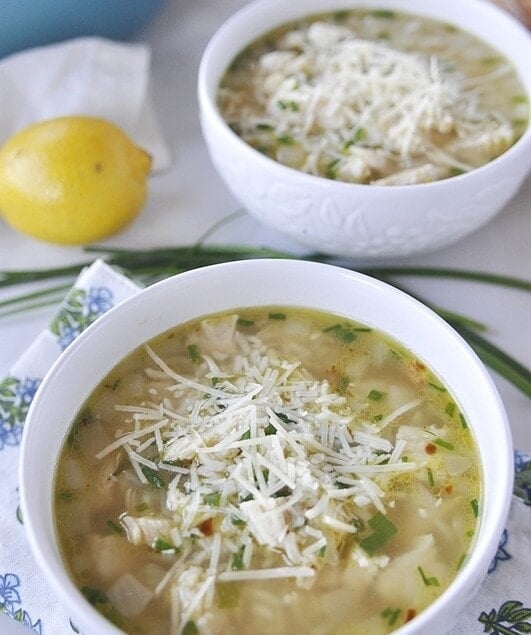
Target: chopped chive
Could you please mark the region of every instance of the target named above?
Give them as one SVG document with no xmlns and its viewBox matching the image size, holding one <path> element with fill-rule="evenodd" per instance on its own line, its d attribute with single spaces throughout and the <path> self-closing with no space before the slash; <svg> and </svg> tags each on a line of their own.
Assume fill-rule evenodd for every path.
<svg viewBox="0 0 531 635">
<path fill-rule="evenodd" d="M 318 551 L 317 553 L 319 558 L 324 558 L 324 557 L 326 553 L 326 545 L 323 545 Z"/>
<path fill-rule="evenodd" d="M 445 408 L 445 410 L 446 414 L 450 417 L 453 417 L 455 412 L 456 406 L 457 405 L 453 402 L 448 402 Z"/>
<path fill-rule="evenodd" d="M 168 552 L 176 553 L 180 550 L 176 546 L 158 537 L 153 543 L 152 547 L 157 551 L 162 552 Z"/>
<path fill-rule="evenodd" d="M 435 577 L 430 577 L 426 576 L 423 570 L 419 565 L 417 568 L 419 572 L 426 587 L 427 586 L 439 586 L 439 582 L 437 578 Z"/>
<path fill-rule="evenodd" d="M 434 483 L 435 484 L 432 470 L 428 466 L 427 470 L 428 480 L 430 487 L 434 487 Z"/>
<path fill-rule="evenodd" d="M 291 488 L 290 487 L 286 485 L 272 495 L 273 498 L 280 498 L 289 496 L 292 492 Z"/>
<path fill-rule="evenodd" d="M 270 312 L 268 315 L 269 319 L 276 320 L 285 320 L 286 318 L 286 314 L 281 312 Z"/>
<path fill-rule="evenodd" d="M 288 416 L 283 413 L 277 412 L 274 413 L 283 423 L 288 424 L 294 424 L 297 422 L 295 422 L 288 417 Z"/>
<path fill-rule="evenodd" d="M 190 344 L 187 348 L 188 353 L 188 357 L 191 362 L 195 364 L 199 362 L 201 359 L 201 355 L 199 347 L 195 344 Z"/>
<path fill-rule="evenodd" d="M 118 534 L 124 534 L 124 530 L 122 526 L 120 524 L 115 521 L 111 519 L 109 519 L 106 524 L 108 528 Z"/>
<path fill-rule="evenodd" d="M 434 440 L 434 444 L 435 444 L 446 449 L 451 451 L 455 449 L 454 445 L 440 438 L 438 438 Z"/>
<path fill-rule="evenodd" d="M 218 507 L 220 503 L 221 496 L 221 492 L 213 492 L 211 493 L 205 494 L 203 498 L 204 503 L 211 506 Z"/>
<path fill-rule="evenodd" d="M 292 136 L 288 135 L 282 135 L 276 138 L 279 144 L 284 145 L 291 145 L 294 143 L 294 139 Z"/>
<path fill-rule="evenodd" d="M 251 432 L 249 428 L 248 430 L 241 435 L 240 440 L 246 440 L 250 439 L 251 435 Z"/>
<path fill-rule="evenodd" d="M 478 500 L 474 498 L 470 502 L 470 504 L 474 515 L 477 519 L 479 512 L 479 505 Z"/>
<path fill-rule="evenodd" d="M 460 421 L 463 428 L 467 430 L 468 426 L 466 419 L 462 413 L 460 413 L 459 416 Z"/>
<path fill-rule="evenodd" d="M 237 321 L 237 325 L 245 327 L 253 326 L 255 321 L 242 318 L 239 318 Z"/>
<path fill-rule="evenodd" d="M 337 177 L 337 167 L 341 159 L 337 158 L 332 160 L 326 165 L 325 171 L 324 173 L 326 178 L 332 179 L 336 179 Z"/>
<path fill-rule="evenodd" d="M 231 564 L 231 569 L 234 570 L 242 570 L 244 567 L 243 557 L 244 553 L 244 546 L 242 546 L 234 555 L 233 553 Z"/>
<path fill-rule="evenodd" d="M 428 385 L 436 390 L 440 392 L 447 392 L 446 388 L 443 388 L 445 387 L 439 385 L 432 382 L 428 382 Z"/>
<path fill-rule="evenodd" d="M 386 393 L 375 389 L 373 389 L 368 393 L 367 397 L 369 400 L 377 402 L 382 401 L 382 400 L 385 396 Z"/>
<path fill-rule="evenodd" d="M 150 484 L 159 489 L 164 488 L 166 484 L 165 482 L 156 471 L 151 468 L 147 466 L 142 466 L 141 470 L 144 475 Z"/>
<path fill-rule="evenodd" d="M 282 100 L 278 100 L 277 102 L 277 106 L 282 110 L 291 110 L 292 112 L 296 112 L 300 109 L 298 103 L 292 100 L 288 101 Z"/>
<path fill-rule="evenodd" d="M 465 170 L 455 167 L 450 167 L 448 173 L 450 177 L 453 177 L 458 176 L 465 173 Z"/>
<path fill-rule="evenodd" d="M 268 424 L 268 425 L 265 429 L 264 427 L 264 432 L 266 436 L 272 435 L 277 433 L 277 429 L 272 424 Z"/>
<path fill-rule="evenodd" d="M 263 123 L 259 123 L 257 124 L 256 125 L 256 129 L 259 130 L 272 130 L 273 128 L 273 126 L 269 124 Z"/>
<path fill-rule="evenodd" d="M 362 141 L 366 140 L 367 136 L 366 130 L 363 128 L 358 128 L 352 137 L 344 144 L 344 149 L 347 149 L 352 146 Z"/>
<path fill-rule="evenodd" d="M 356 338 L 356 334 L 354 329 L 350 327 L 346 327 L 340 324 L 335 324 L 331 326 L 324 328 L 322 332 L 332 334 L 343 343 L 351 343 Z"/>
<path fill-rule="evenodd" d="M 381 612 L 381 617 L 385 619 L 390 627 L 396 622 L 401 611 L 401 609 L 399 608 L 392 609 L 390 606 Z"/>
<path fill-rule="evenodd" d="M 380 512 L 378 512 L 369 519 L 368 523 L 373 532 L 372 534 L 365 538 L 360 542 L 360 546 L 370 555 L 372 555 L 399 531 L 394 524 Z"/>
<path fill-rule="evenodd" d="M 246 525 L 246 521 L 234 515 L 231 515 L 230 520 L 231 518 L 231 523 L 236 526 L 244 526 Z"/>
</svg>

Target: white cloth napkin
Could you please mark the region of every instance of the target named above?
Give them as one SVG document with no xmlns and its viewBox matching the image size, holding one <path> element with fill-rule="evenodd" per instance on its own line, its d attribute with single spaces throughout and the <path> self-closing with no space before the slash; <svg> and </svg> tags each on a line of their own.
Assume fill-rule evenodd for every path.
<svg viewBox="0 0 531 635">
<path fill-rule="evenodd" d="M 41 575 L 29 550 L 23 530 L 23 520 L 20 516 L 17 483 L 17 468 L 23 425 L 29 406 L 37 388 L 52 363 L 80 332 L 112 306 L 138 291 L 137 285 L 102 262 L 97 261 L 82 273 L 73 288 L 67 295 L 49 328 L 40 335 L 0 384 L 0 610 L 40 635 L 69 635 L 76 632 L 75 617 L 67 615 Z M 531 633 L 531 598 L 529 580 L 531 565 L 531 457 L 517 451 L 516 456 L 517 485 L 507 526 L 487 577 L 475 598 L 463 613 L 448 635 L 475 635 L 481 633 L 500 635 Z"/>
<path fill-rule="evenodd" d="M 170 152 L 161 133 L 150 97 L 150 50 L 147 45 L 120 43 L 96 37 L 85 37 L 47 46 L 34 48 L 8 56 L 0 61 L 0 144 L 18 130 L 39 121 L 66 115 L 83 115 L 99 117 L 111 121 L 122 128 L 134 142 L 153 155 L 153 171 L 161 171 L 169 167 L 171 160 Z"/>
</svg>

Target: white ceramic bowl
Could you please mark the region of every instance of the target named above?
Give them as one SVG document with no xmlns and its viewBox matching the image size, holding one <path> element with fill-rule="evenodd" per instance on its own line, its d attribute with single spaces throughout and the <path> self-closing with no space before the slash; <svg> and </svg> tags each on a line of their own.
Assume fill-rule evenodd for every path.
<svg viewBox="0 0 531 635">
<path fill-rule="evenodd" d="M 95 322 L 67 349 L 44 380 L 31 407 L 24 431 L 20 467 L 20 490 L 24 524 L 31 548 L 40 567 L 73 620 L 86 635 L 120 632 L 98 613 L 77 590 L 65 571 L 55 535 L 52 499 L 54 469 L 62 443 L 78 410 L 98 382 L 125 356 L 145 341 L 175 325 L 205 314 L 246 306 L 289 305 L 324 310 L 362 322 L 388 334 L 421 358 L 434 371 L 453 393 L 477 441 L 482 461 L 483 499 L 481 518 L 474 550 L 454 581 L 439 599 L 412 621 L 396 631 L 397 635 L 434 635 L 445 632 L 477 590 L 497 549 L 499 539 L 504 528 L 511 496 L 513 467 L 511 438 L 504 410 L 490 376 L 466 343 L 440 318 L 417 301 L 390 286 L 363 275 L 333 266 L 301 261 L 255 260 L 217 265 L 191 271 L 166 280 L 146 289 L 114 308 Z"/>
<path fill-rule="evenodd" d="M 441 181 L 411 186 L 381 186 L 350 184 L 305 174 L 276 162 L 257 151 L 239 138 L 225 123 L 216 105 L 216 93 L 220 80 L 231 61 L 247 45 L 274 27 L 303 16 L 353 7 L 383 8 L 419 14 L 452 23 L 482 38 L 503 53 L 516 67 L 527 92 L 531 97 L 531 38 L 528 31 L 508 14 L 485 0 L 446 0 L 442 3 L 423 0 L 271 0 L 255 0 L 229 19 L 216 33 L 206 48 L 199 71 L 198 92 L 202 130 L 214 166 L 233 194 L 252 216 L 310 247 L 329 254 L 368 258 L 402 256 L 429 251 L 453 243 L 485 224 L 499 212 L 516 192 L 531 167 L 531 128 L 505 153 L 486 165 L 462 175 Z"/>
</svg>

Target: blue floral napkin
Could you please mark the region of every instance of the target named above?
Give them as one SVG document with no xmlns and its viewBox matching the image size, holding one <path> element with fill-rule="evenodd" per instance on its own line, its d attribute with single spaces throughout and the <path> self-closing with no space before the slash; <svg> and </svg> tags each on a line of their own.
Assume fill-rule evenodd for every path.
<svg viewBox="0 0 531 635">
<path fill-rule="evenodd" d="M 29 406 L 42 379 L 60 353 L 90 324 L 111 307 L 138 291 L 140 287 L 99 260 L 81 274 L 46 331 L 41 334 L 0 383 L 0 610 L 39 635 L 66 635 L 79 632 L 69 615 L 64 611 L 38 570 L 25 539 L 18 497 L 17 468 L 23 426 Z M 473 635 L 477 633 L 490 633 L 494 635 L 518 635 L 531 632 L 531 457 L 517 451 L 515 490 L 509 519 L 487 577 L 475 598 L 448 635 Z"/>
</svg>

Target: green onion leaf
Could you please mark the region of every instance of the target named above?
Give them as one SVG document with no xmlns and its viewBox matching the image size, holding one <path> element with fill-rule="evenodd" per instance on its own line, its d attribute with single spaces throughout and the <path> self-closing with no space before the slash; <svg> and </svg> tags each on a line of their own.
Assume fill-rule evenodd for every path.
<svg viewBox="0 0 531 635">
<path fill-rule="evenodd" d="M 375 389 L 373 389 L 368 393 L 367 397 L 369 400 L 377 402 L 382 401 L 382 400 L 385 396 L 386 393 Z"/>
<path fill-rule="evenodd" d="M 433 442 L 437 445 L 451 451 L 455 449 L 454 445 L 440 438 L 436 438 Z"/>
<path fill-rule="evenodd" d="M 285 320 L 286 318 L 286 314 L 281 312 L 270 312 L 268 315 L 269 319 L 274 320 Z"/>
<path fill-rule="evenodd" d="M 211 506 L 218 507 L 220 503 L 221 496 L 221 492 L 213 492 L 205 495 L 204 495 L 203 499 L 204 503 Z"/>
<path fill-rule="evenodd" d="M 244 568 L 243 556 L 245 547 L 243 545 L 232 557 L 231 565 L 231 569 L 235 571 L 240 570 Z"/>
<path fill-rule="evenodd" d="M 426 576 L 423 570 L 419 565 L 417 568 L 420 574 L 425 585 L 426 586 L 439 586 L 439 582 L 437 578 L 435 577 L 430 577 Z"/>
<path fill-rule="evenodd" d="M 188 357 L 191 362 L 195 364 L 199 363 L 201 359 L 201 354 L 199 348 L 196 344 L 190 344 L 187 348 L 188 353 Z"/>
<path fill-rule="evenodd" d="M 372 534 L 365 538 L 360 542 L 360 546 L 371 556 L 394 536 L 398 531 L 395 525 L 380 512 L 378 512 L 369 519 L 368 523 L 373 532 Z"/>
</svg>

